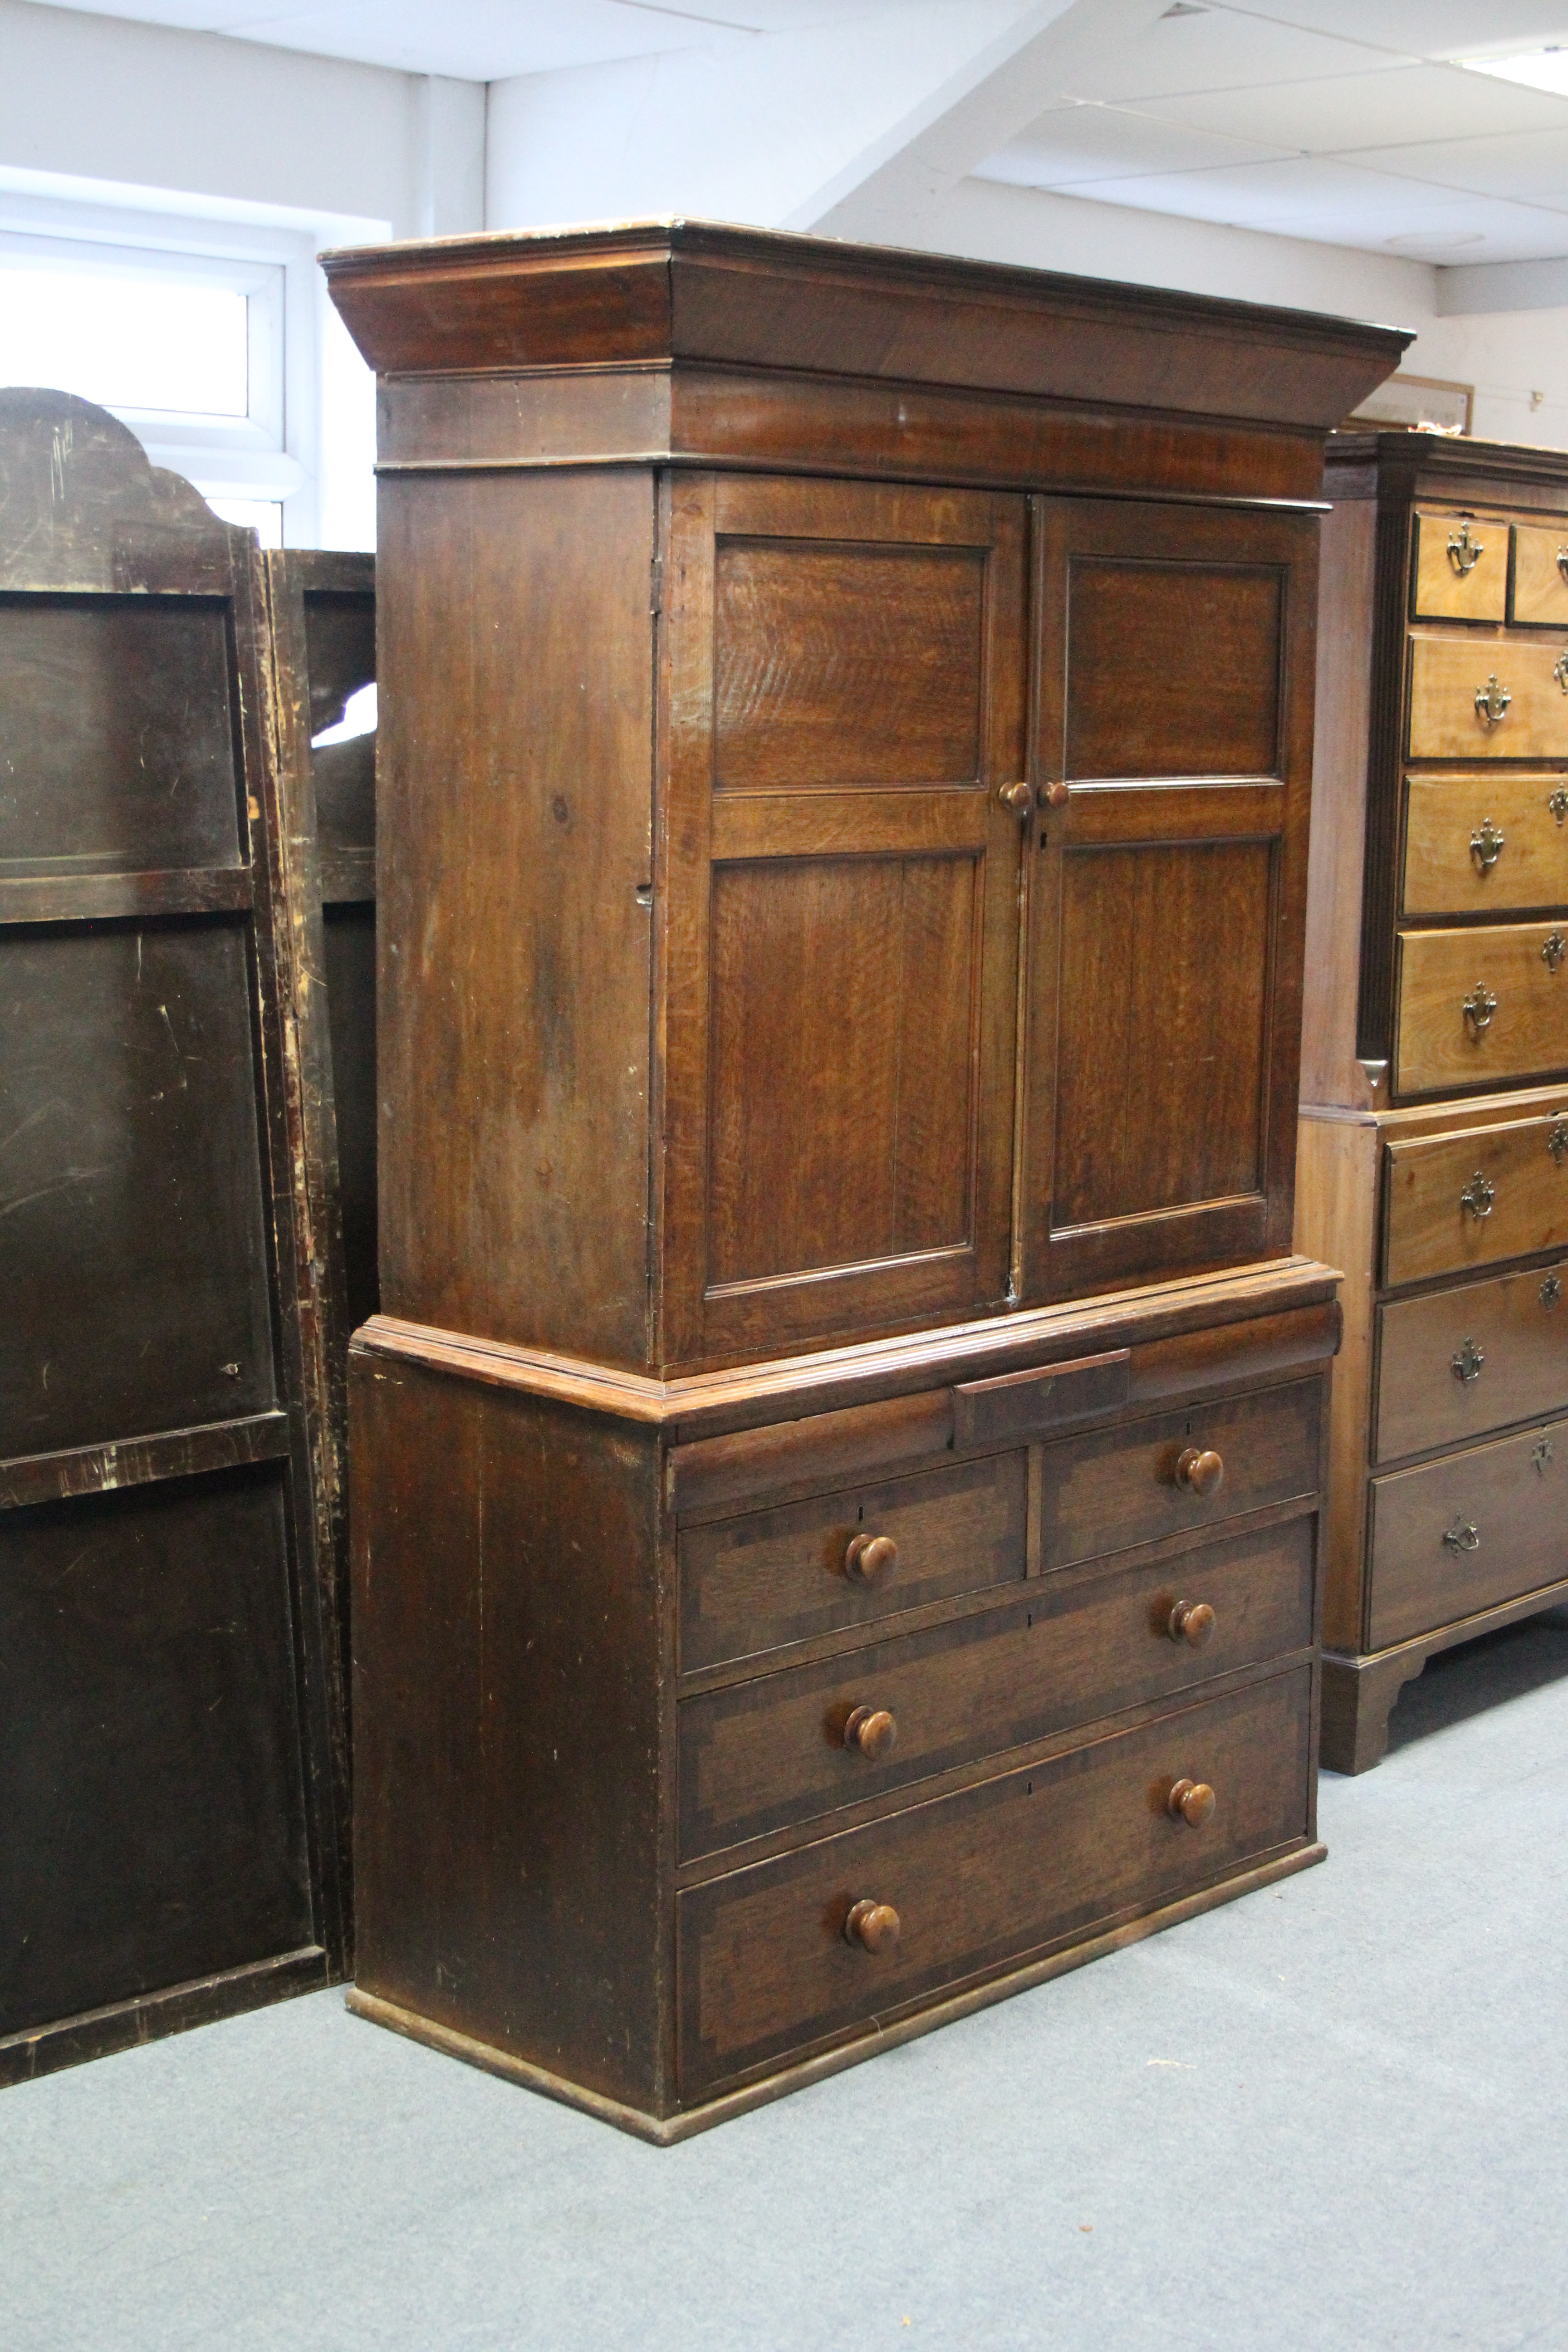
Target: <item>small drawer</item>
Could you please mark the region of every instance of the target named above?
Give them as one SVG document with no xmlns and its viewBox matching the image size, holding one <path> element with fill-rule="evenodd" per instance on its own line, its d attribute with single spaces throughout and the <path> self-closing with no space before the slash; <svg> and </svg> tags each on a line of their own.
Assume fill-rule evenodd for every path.
<svg viewBox="0 0 1568 2352">
<path fill-rule="evenodd" d="M 1377 1650 L 1443 1627 L 1489 1607 L 1532 1591 L 1568 1575 L 1568 1423 L 1560 1420 L 1490 1444 L 1467 1449 L 1424 1466 L 1372 1479 L 1370 1647 Z"/>
<path fill-rule="evenodd" d="M 875 2020 L 1120 1916 L 1147 1913 L 1307 1836 L 1311 1675 L 1304 1668 L 1052 1759 L 683 1892 L 678 1899 L 679 2080 L 688 2100 L 743 2072 L 868 2026 Z M 896 1940 L 884 1911 L 879 1951 L 846 1940 L 851 1910 L 862 1902 L 897 1914 Z M 1214 1810 L 1197 1828 L 1169 1809 L 1173 1788 L 1183 1780 L 1212 1789 Z"/>
<path fill-rule="evenodd" d="M 1379 1308 L 1379 1360 L 1373 1459 L 1382 1461 L 1466 1440 L 1526 1419 L 1568 1409 L 1568 1267 L 1506 1275 Z"/>
<path fill-rule="evenodd" d="M 1402 909 L 1406 918 L 1502 913 L 1568 903 L 1568 781 L 1554 773 L 1522 774 L 1498 770 L 1450 777 L 1412 776 L 1407 778 Z"/>
<path fill-rule="evenodd" d="M 1518 625 L 1568 626 L 1568 519 L 1551 526 L 1517 524 L 1513 533 L 1513 567 L 1510 617 Z"/>
<path fill-rule="evenodd" d="M 684 1701 L 679 1711 L 680 1843 L 687 1860 L 1147 1701 L 1173 1696 L 1210 1677 L 1305 1646 L 1312 1640 L 1315 1518 L 1309 1517 L 1108 1575 L 1052 1578 L 1032 1584 L 1028 1601 Z"/>
<path fill-rule="evenodd" d="M 1399 939 L 1397 1027 L 1393 1086 L 1395 1095 L 1408 1097 L 1451 1090 L 1480 1092 L 1526 1079 L 1552 1076 L 1568 1066 L 1568 918 L 1562 921 L 1405 932 Z"/>
<path fill-rule="evenodd" d="M 1535 1118 L 1510 1119 L 1500 1126 L 1467 1128 L 1461 1134 L 1430 1136 L 1384 1146 L 1383 1281 L 1389 1291 L 1443 1274 L 1458 1274 L 1542 1250 L 1568 1248 L 1568 1108 Z"/>
<path fill-rule="evenodd" d="M 1556 760 L 1568 758 L 1568 637 L 1560 645 L 1546 637 L 1443 636 L 1433 635 L 1412 638 L 1407 755 L 1416 761 Z"/>
<path fill-rule="evenodd" d="M 1021 1450 L 900 1479 L 863 1486 L 684 1530 L 679 1537 L 681 1670 L 686 1671 L 760 1654 L 784 1643 L 889 1617 L 924 1603 L 1025 1578 L 1027 1455 Z"/>
<path fill-rule="evenodd" d="M 1046 1570 L 1163 1538 L 1268 1505 L 1313 1494 L 1318 1485 L 1321 1380 L 1316 1378 L 1059 1442 L 1044 1449 L 1041 1487 L 1041 1565 Z"/>
<path fill-rule="evenodd" d="M 1453 618 L 1501 623 L 1505 615 L 1509 563 L 1509 529 L 1501 519 L 1417 510 L 1414 520 L 1412 566 L 1414 618 Z"/>
</svg>

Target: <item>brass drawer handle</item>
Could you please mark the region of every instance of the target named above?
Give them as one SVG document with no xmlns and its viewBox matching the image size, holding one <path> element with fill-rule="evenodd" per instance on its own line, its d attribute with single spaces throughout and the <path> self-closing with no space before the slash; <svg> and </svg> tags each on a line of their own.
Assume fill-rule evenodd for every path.
<svg viewBox="0 0 1568 2352">
<path fill-rule="evenodd" d="M 1568 583 L 1568 546 L 1559 547 L 1556 558 L 1557 566 L 1565 583 Z"/>
<path fill-rule="evenodd" d="M 1205 1646 L 1212 1637 L 1215 1624 L 1215 1612 L 1208 1603 L 1178 1601 L 1170 1611 L 1166 1630 L 1172 1642 L 1184 1642 L 1195 1649 Z"/>
<path fill-rule="evenodd" d="M 1559 1115 L 1554 1118 L 1548 1136 L 1547 1148 L 1555 1163 L 1560 1167 L 1568 1152 L 1568 1117 Z"/>
<path fill-rule="evenodd" d="M 1459 1197 L 1459 1207 L 1480 1222 L 1491 1213 L 1496 1195 L 1496 1188 L 1483 1171 L 1478 1170 Z"/>
<path fill-rule="evenodd" d="M 1026 781 L 1001 783 L 997 789 L 997 798 L 1001 805 L 1010 813 L 1021 818 L 1028 818 L 1034 803 L 1031 785 Z"/>
<path fill-rule="evenodd" d="M 1554 1458 L 1552 1443 L 1549 1437 L 1542 1435 L 1532 1449 L 1531 1458 L 1539 1477 L 1543 1477 L 1545 1468 Z"/>
<path fill-rule="evenodd" d="M 1468 1336 L 1451 1360 L 1451 1368 L 1457 1380 L 1464 1385 L 1478 1380 L 1486 1361 L 1484 1351 Z"/>
<path fill-rule="evenodd" d="M 1479 1532 L 1476 1523 L 1456 1517 L 1454 1523 L 1443 1533 L 1441 1540 L 1445 1548 L 1454 1554 L 1472 1553 L 1479 1549 L 1480 1542 Z"/>
<path fill-rule="evenodd" d="M 1552 675 L 1564 694 L 1568 696 L 1568 648 L 1565 648 L 1559 656 L 1553 667 Z"/>
<path fill-rule="evenodd" d="M 1447 551 L 1455 571 L 1460 577 L 1468 575 L 1485 552 L 1484 543 L 1473 539 L 1467 521 L 1462 523 L 1458 532 L 1450 534 L 1447 541 Z"/>
<path fill-rule="evenodd" d="M 852 1904 L 845 1922 L 843 1933 L 846 1940 L 875 1956 L 891 1952 L 896 1948 L 900 1934 L 900 1917 L 893 1906 L 862 1897 Z"/>
<path fill-rule="evenodd" d="M 1546 804 L 1554 816 L 1559 828 L 1568 817 L 1568 787 L 1559 785 L 1547 798 Z"/>
<path fill-rule="evenodd" d="M 1563 1286 L 1560 1276 L 1553 1271 L 1546 1276 L 1540 1287 L 1538 1294 L 1539 1302 L 1549 1311 L 1554 1310 L 1561 1299 L 1563 1293 Z"/>
<path fill-rule="evenodd" d="M 1495 672 L 1489 675 L 1485 686 L 1478 688 L 1474 698 L 1477 713 L 1489 726 L 1494 726 L 1501 721 L 1511 703 L 1511 691 L 1500 686 Z"/>
<path fill-rule="evenodd" d="M 1462 1013 L 1474 1036 L 1479 1037 L 1489 1028 L 1499 1003 L 1498 997 L 1483 983 L 1479 983 L 1462 1002 Z"/>
<path fill-rule="evenodd" d="M 1568 952 L 1568 941 L 1561 929 L 1554 929 L 1542 947 L 1542 957 L 1551 971 L 1555 975 Z"/>
<path fill-rule="evenodd" d="M 858 1534 L 851 1538 L 846 1550 L 844 1565 L 845 1573 L 851 1580 L 871 1585 L 881 1582 L 894 1571 L 898 1559 L 898 1547 L 893 1538 L 868 1534 Z"/>
<path fill-rule="evenodd" d="M 1174 1476 L 1177 1486 L 1203 1498 L 1218 1490 L 1225 1480 L 1223 1458 L 1217 1452 L 1188 1445 L 1181 1453 L 1175 1465 Z"/>
<path fill-rule="evenodd" d="M 896 1720 L 890 1710 L 874 1710 L 864 1704 L 853 1707 L 844 1726 L 843 1743 L 846 1748 L 857 1750 L 869 1760 L 879 1760 L 891 1751 L 896 1744 L 898 1735 Z"/>
<path fill-rule="evenodd" d="M 1489 815 L 1472 835 L 1469 845 L 1472 855 L 1477 858 L 1483 876 L 1490 873 L 1506 844 L 1506 837 L 1494 824 Z"/>
<path fill-rule="evenodd" d="M 1166 1808 L 1172 1818 L 1183 1821 L 1192 1828 L 1200 1829 L 1211 1819 L 1215 1808 L 1215 1791 L 1208 1784 L 1184 1778 L 1176 1780 L 1169 1793 Z"/>
</svg>

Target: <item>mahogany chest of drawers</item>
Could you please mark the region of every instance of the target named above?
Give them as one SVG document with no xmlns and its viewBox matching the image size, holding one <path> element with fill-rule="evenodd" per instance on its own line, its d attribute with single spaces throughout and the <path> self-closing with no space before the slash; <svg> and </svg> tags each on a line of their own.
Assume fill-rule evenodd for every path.
<svg viewBox="0 0 1568 2352">
<path fill-rule="evenodd" d="M 1326 478 L 1335 506 L 1325 530 L 1298 1240 L 1346 1269 L 1346 1350 L 1336 1394 L 1331 1558 L 1325 1607 L 1324 1761 L 1354 1771 L 1378 1760 L 1397 1692 L 1435 1651 L 1550 1604 L 1568 1593 L 1568 1491 L 1562 1483 L 1568 1395 L 1568 1328 L 1559 1262 L 1568 1249 L 1568 461 L 1557 453 L 1391 434 L 1335 439 Z"/>
<path fill-rule="evenodd" d="M 362 1333 L 353 1370 L 358 2008 L 664 2137 L 1311 1855 L 1317 1514 L 1333 1276 L 1290 1260 L 1321 436 L 1398 353 L 1389 331 L 988 268 L 684 223 L 334 256 L 332 293 L 380 378 L 378 877 L 381 1314 Z"/>
</svg>

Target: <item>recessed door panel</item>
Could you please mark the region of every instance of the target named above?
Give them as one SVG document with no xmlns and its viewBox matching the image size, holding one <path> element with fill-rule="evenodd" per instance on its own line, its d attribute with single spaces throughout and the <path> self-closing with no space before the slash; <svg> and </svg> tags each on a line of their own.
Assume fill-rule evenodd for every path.
<svg viewBox="0 0 1568 2352">
<path fill-rule="evenodd" d="M 1140 845 L 1070 851 L 1063 860 L 1054 1216 L 1058 1227 L 1078 1226 L 1258 1192 L 1262 1175 L 1261 1103 L 1268 1031 L 1271 845 L 1266 841 Z"/>
<path fill-rule="evenodd" d="M 1086 551 L 1067 560 L 1066 776 L 1084 779 L 1278 773 L 1282 581 L 1279 567 L 1207 563 L 1179 554 L 1169 560 Z"/>
<path fill-rule="evenodd" d="M 1019 1297 L 1027 1304 L 1280 1253 L 1289 1248 L 1310 739 L 1317 527 L 1310 517 L 1215 512 L 1121 501 L 1038 500 L 1036 506 L 1032 774 L 1037 803 L 1027 857 L 1026 1035 L 1017 1234 Z"/>
<path fill-rule="evenodd" d="M 969 547 L 887 546 L 742 540 L 720 542 L 715 578 L 715 784 L 721 789 L 833 789 L 840 786 L 974 783 L 981 765 L 981 652 L 985 595 L 985 550 Z"/>
<path fill-rule="evenodd" d="M 712 919 L 712 1114 L 710 1128 L 710 1286 L 719 1286 L 969 1244 L 974 1176 L 972 1048 L 975 933 L 983 919 L 975 858 L 823 858 L 719 866 L 714 870 Z"/>
<path fill-rule="evenodd" d="M 665 618 L 669 758 L 670 985 L 665 1062 L 667 1135 L 665 1361 L 688 1364 L 1000 1306 L 1007 1285 L 1016 1013 L 1020 822 L 997 788 L 1022 780 L 1024 754 L 1024 507 L 1018 499 L 847 483 L 686 478 L 671 487 Z"/>
</svg>

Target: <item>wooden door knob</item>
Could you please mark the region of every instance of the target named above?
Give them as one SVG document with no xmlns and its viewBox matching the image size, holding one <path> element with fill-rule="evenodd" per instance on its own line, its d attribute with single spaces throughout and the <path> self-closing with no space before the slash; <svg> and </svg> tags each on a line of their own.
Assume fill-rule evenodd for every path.
<svg viewBox="0 0 1568 2352">
<path fill-rule="evenodd" d="M 1066 805 L 1070 796 L 1070 787 L 1066 781 L 1058 779 L 1047 782 L 1042 789 L 1040 797 L 1046 805 L 1052 808 L 1058 808 Z"/>
<path fill-rule="evenodd" d="M 1178 1486 L 1200 1497 L 1206 1496 L 1219 1489 L 1223 1483 L 1224 1468 L 1222 1457 L 1216 1451 L 1201 1449 L 1188 1445 L 1179 1455 L 1175 1467 L 1175 1481 Z"/>
<path fill-rule="evenodd" d="M 1171 1610 L 1167 1629 L 1172 1641 L 1184 1641 L 1195 1649 L 1206 1644 L 1214 1633 L 1215 1622 L 1215 1611 L 1209 1604 L 1178 1601 Z"/>
<path fill-rule="evenodd" d="M 852 1709 L 845 1724 L 843 1738 L 845 1748 L 855 1749 L 870 1760 L 879 1760 L 895 1747 L 898 1736 L 896 1719 L 891 1712 L 884 1709 L 876 1710 L 860 1704 Z"/>
<path fill-rule="evenodd" d="M 867 1584 L 879 1583 L 892 1573 L 897 1564 L 899 1548 L 891 1538 L 858 1533 L 849 1540 L 845 1556 L 845 1574 L 853 1580 Z"/>
<path fill-rule="evenodd" d="M 1173 1818 L 1182 1820 L 1194 1829 L 1205 1825 L 1215 1811 L 1215 1800 L 1214 1790 L 1207 1784 L 1184 1778 L 1177 1780 L 1171 1790 L 1167 1801 L 1167 1810 Z"/>
<path fill-rule="evenodd" d="M 863 1897 L 851 1905 L 844 1927 L 845 1939 L 874 1955 L 892 1952 L 897 1947 L 900 1931 L 900 1915 L 893 1906 Z"/>
<path fill-rule="evenodd" d="M 1002 783 L 998 788 L 997 798 L 1002 806 L 1017 816 L 1026 817 L 1030 814 L 1033 799 L 1032 788 L 1026 781 Z"/>
</svg>

